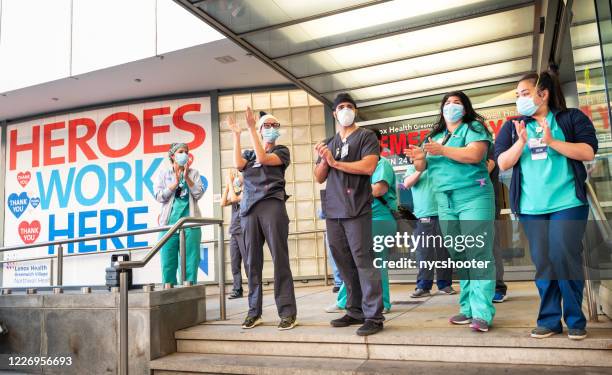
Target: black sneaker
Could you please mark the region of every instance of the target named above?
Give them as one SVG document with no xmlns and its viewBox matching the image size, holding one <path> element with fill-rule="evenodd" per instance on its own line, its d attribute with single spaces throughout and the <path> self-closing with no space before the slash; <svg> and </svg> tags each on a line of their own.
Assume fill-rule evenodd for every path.
<svg viewBox="0 0 612 375">
<path fill-rule="evenodd" d="M 419 298 L 430 297 L 431 295 L 430 291 L 419 288 L 418 288 L 409 296 L 412 298 Z"/>
<path fill-rule="evenodd" d="M 298 324 L 296 318 L 296 316 L 292 316 L 288 317 L 282 318 L 278 326 L 278 330 L 289 330 L 294 328 Z"/>
<path fill-rule="evenodd" d="M 584 329 L 569 329 L 568 332 L 568 338 L 572 340 L 581 340 L 586 338 L 587 336 L 587 331 Z"/>
<path fill-rule="evenodd" d="M 365 320 L 361 319 L 358 319 L 351 317 L 348 315 L 344 315 L 344 316 L 338 319 L 333 320 L 329 323 L 334 327 L 347 327 L 351 325 L 363 324 Z"/>
<path fill-rule="evenodd" d="M 244 329 L 251 329 L 259 325 L 263 324 L 263 320 L 262 320 L 261 316 L 254 317 L 248 316 L 247 316 L 244 321 L 242 325 L 243 330 Z"/>
<path fill-rule="evenodd" d="M 356 332 L 357 335 L 362 336 L 367 336 L 375 334 L 383 330 L 383 323 L 378 323 L 370 320 L 366 320 L 366 321 Z"/>
<path fill-rule="evenodd" d="M 228 299 L 233 299 L 242 298 L 243 296 L 243 291 L 241 290 L 233 290 L 231 294 L 228 297 Z"/>
<path fill-rule="evenodd" d="M 338 293 L 340 289 L 340 287 L 336 286 L 335 285 L 332 289 L 332 293 Z"/>
<path fill-rule="evenodd" d="M 562 332 L 560 332 L 551 330 L 551 329 L 544 327 L 535 327 L 531 332 L 531 337 L 541 339 L 546 338 Z"/>
</svg>

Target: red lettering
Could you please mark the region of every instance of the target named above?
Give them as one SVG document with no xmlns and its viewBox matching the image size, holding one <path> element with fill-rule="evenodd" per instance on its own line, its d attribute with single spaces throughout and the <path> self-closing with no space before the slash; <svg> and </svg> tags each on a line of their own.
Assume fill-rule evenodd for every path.
<svg viewBox="0 0 612 375">
<path fill-rule="evenodd" d="M 10 170 L 15 170 L 17 161 L 17 153 L 30 150 L 32 153 L 31 161 L 32 163 L 31 167 L 35 168 L 39 166 L 40 162 L 40 126 L 36 125 L 32 127 L 32 143 L 17 144 L 17 130 L 15 129 L 10 132 L 10 147 L 9 166 Z"/>
<path fill-rule="evenodd" d="M 419 143 L 423 142 L 427 137 L 431 130 L 421 130 L 420 132 Z"/>
<path fill-rule="evenodd" d="M 108 157 L 112 157 L 115 158 L 127 155 L 133 151 L 137 146 L 140 140 L 141 133 L 140 132 L 140 124 L 136 116 L 128 112 L 117 112 L 119 113 L 112 114 L 103 120 L 99 128 L 97 136 L 98 145 L 101 153 Z M 108 130 L 111 124 L 116 121 L 126 121 L 128 124 L 130 129 L 129 142 L 125 147 L 117 150 L 111 148 L 108 143 L 107 138 Z"/>
<path fill-rule="evenodd" d="M 170 115 L 170 107 L 160 107 L 162 108 L 145 109 L 143 113 L 143 132 L 144 154 L 166 152 L 169 148 L 171 144 L 165 144 L 157 145 L 153 144 L 153 138 L 154 134 L 163 133 L 170 133 L 170 126 L 166 125 L 154 126 L 153 121 L 153 117 L 157 116 Z"/>
<path fill-rule="evenodd" d="M 43 132 L 43 165 L 48 166 L 48 165 L 65 164 L 65 158 L 61 156 L 59 157 L 52 157 L 52 148 L 55 147 L 64 145 L 64 138 L 56 139 L 52 139 L 52 131 L 65 128 L 65 122 L 57 122 L 44 125 Z"/>
<path fill-rule="evenodd" d="M 409 132 L 408 135 L 408 143 L 411 145 L 415 145 L 419 143 L 419 132 Z"/>
<path fill-rule="evenodd" d="M 77 147 L 81 149 L 81 150 L 88 160 L 96 160 L 98 157 L 87 142 L 95 135 L 96 127 L 94 120 L 87 118 L 79 118 L 68 121 L 68 159 L 70 163 L 77 161 Z M 77 128 L 81 126 L 85 126 L 87 130 L 85 134 L 81 137 L 78 136 Z"/>
<path fill-rule="evenodd" d="M 390 154 L 393 155 L 399 155 L 403 154 L 403 150 L 407 147 L 406 142 L 406 134 L 402 133 L 398 134 L 389 135 Z"/>
<path fill-rule="evenodd" d="M 608 112 L 607 107 L 603 106 L 599 106 L 595 109 L 598 111 L 603 122 L 603 129 L 608 129 L 610 125 L 609 119 L 608 116 Z"/>
<path fill-rule="evenodd" d="M 489 126 L 493 132 L 494 135 L 496 136 L 500 130 L 503 124 L 503 119 L 499 119 L 498 121 L 497 119 L 497 123 L 493 120 L 491 120 L 488 122 Z"/>
<path fill-rule="evenodd" d="M 189 149 L 194 149 L 198 147 L 204 143 L 206 135 L 205 131 L 202 127 L 197 124 L 186 121 L 184 117 L 187 112 L 199 112 L 201 108 L 200 104 L 195 103 L 193 104 L 187 104 L 180 107 L 174 112 L 173 117 L 173 122 L 176 127 L 180 129 L 185 131 L 190 132 L 194 135 L 194 139 L 190 142 L 188 144 Z"/>
</svg>

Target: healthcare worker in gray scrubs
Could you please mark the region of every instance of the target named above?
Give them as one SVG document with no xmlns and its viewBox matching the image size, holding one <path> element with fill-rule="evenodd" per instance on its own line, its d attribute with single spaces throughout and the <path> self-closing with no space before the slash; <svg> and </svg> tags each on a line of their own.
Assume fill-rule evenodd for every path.
<svg viewBox="0 0 612 375">
<path fill-rule="evenodd" d="M 290 163 L 290 152 L 286 146 L 275 144 L 279 134 L 280 122 L 273 116 L 260 111 L 260 119 L 256 121 L 251 108 L 246 109 L 246 120 L 253 149 L 242 152 L 240 140 L 241 127 L 230 117 L 228 124 L 233 133 L 234 143 L 234 165 L 243 175 L 243 194 L 240 206 L 241 225 L 245 243 L 247 258 L 247 264 L 249 312 L 242 325 L 243 329 L 250 329 L 262 324 L 262 307 L 263 291 L 262 287 L 263 247 L 265 240 L 271 252 L 274 268 L 274 293 L 277 310 L 281 320 L 278 326 L 279 330 L 293 329 L 297 324 L 296 315 L 297 311 L 292 274 L 289 261 L 288 242 L 289 220 L 285 204 L 288 197 L 285 190 L 285 171 Z"/>
<path fill-rule="evenodd" d="M 372 232 L 372 190 L 370 179 L 376 168 L 380 154 L 379 143 L 374 132 L 356 126 L 355 119 L 357 105 L 350 95 L 344 93 L 337 96 L 333 104 L 334 116 L 340 126 L 335 136 L 316 145 L 315 149 L 319 156 L 314 172 L 317 183 L 327 182 L 322 199 L 322 204 L 326 217 L 326 224 L 329 246 L 347 290 L 346 315 L 330 322 L 333 327 L 346 327 L 352 325 L 361 325 L 356 333 L 361 336 L 375 334 L 383 329 L 383 306 L 381 272 L 373 266 L 374 258 Z"/>
</svg>

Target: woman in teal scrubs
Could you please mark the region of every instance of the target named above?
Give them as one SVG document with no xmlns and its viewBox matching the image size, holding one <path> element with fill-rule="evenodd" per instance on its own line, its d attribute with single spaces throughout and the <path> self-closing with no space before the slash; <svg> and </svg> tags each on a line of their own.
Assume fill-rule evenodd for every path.
<svg viewBox="0 0 612 375">
<path fill-rule="evenodd" d="M 536 328 L 530 333 L 533 338 L 545 338 L 563 332 L 562 318 L 567 325 L 569 339 L 580 340 L 586 337 L 586 319 L 582 311 L 584 280 L 582 265 L 582 242 L 589 213 L 585 182 L 587 175 L 583 162 L 593 160 L 598 147 L 595 129 L 590 119 L 578 109 L 567 108 L 556 71 L 549 72 L 528 74 L 519 81 L 517 88 L 517 109 L 521 117 L 505 123 L 497 136 L 495 147 L 495 153 L 501 170 L 513 169 L 510 191 L 511 209 L 519 217 L 529 242 L 530 253 L 536 269 L 536 283 L 541 299 Z"/>
<path fill-rule="evenodd" d="M 492 301 L 495 289 L 495 270 L 493 254 L 493 245 L 494 195 L 486 164 L 487 152 L 491 145 L 493 139 L 484 124 L 484 118 L 476 113 L 468 97 L 461 91 L 447 93 L 443 98 L 440 109 L 440 118 L 422 148 L 413 146 L 407 151 L 407 155 L 412 158 L 417 171 L 427 170 L 433 183 L 442 233 L 452 259 L 458 261 L 482 261 L 485 267 L 481 268 L 461 268 L 457 270 L 460 281 L 460 313 L 450 318 L 451 324 L 469 324 L 472 330 L 486 332 L 491 326 L 495 311 Z M 469 245 L 461 242 L 469 235 L 481 240 Z"/>
<path fill-rule="evenodd" d="M 155 190 L 155 196 L 158 202 L 163 203 L 159 219 L 159 226 L 174 225 L 181 217 L 202 217 L 197 203 L 204 193 L 203 184 L 198 171 L 189 167 L 189 151 L 186 143 L 173 143 L 168 153 L 169 159 L 172 164 L 170 168 L 162 170 L 158 175 Z M 161 250 L 162 279 L 163 283 L 177 284 L 177 272 L 179 257 L 180 239 L 179 232 L 175 232 Z M 201 229 L 198 227 L 184 229 L 186 242 L 186 263 L 185 280 L 197 283 L 197 275 L 200 258 Z"/>
</svg>

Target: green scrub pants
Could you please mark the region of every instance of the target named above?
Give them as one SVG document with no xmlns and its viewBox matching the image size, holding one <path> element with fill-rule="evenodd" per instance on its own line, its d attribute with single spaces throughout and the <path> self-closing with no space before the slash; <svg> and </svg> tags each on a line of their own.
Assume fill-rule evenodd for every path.
<svg viewBox="0 0 612 375">
<path fill-rule="evenodd" d="M 448 246 L 450 257 L 455 261 L 488 261 L 486 268 L 464 268 L 456 269 L 460 280 L 460 312 L 468 317 L 482 319 L 490 325 L 496 312 L 492 302 L 495 291 L 496 280 L 495 275 L 495 265 L 493 253 L 494 227 L 494 198 L 492 185 L 488 180 L 485 186 L 471 186 L 436 194 L 440 226 L 446 241 L 446 236 L 452 236 L 454 246 Z M 469 247 L 462 245 L 459 241 L 466 236 L 481 236 L 483 246 L 474 245 Z"/>
<path fill-rule="evenodd" d="M 372 220 L 373 236 L 382 235 L 382 236 L 395 235 L 397 228 L 397 224 L 392 217 L 387 220 Z M 390 292 L 388 271 L 387 267 L 380 268 L 383 294 L 383 303 L 385 310 L 391 310 Z M 344 283 L 343 282 L 337 296 L 337 306 L 341 309 L 345 309 L 347 300 L 347 291 Z M 375 252 L 375 258 L 385 260 L 387 259 L 388 249 L 385 249 L 380 252 Z"/>
<path fill-rule="evenodd" d="M 162 277 L 162 283 L 170 283 L 173 285 L 177 285 L 177 272 L 180 272 L 179 265 L 180 241 L 179 232 L 173 234 L 163 247 L 161 251 Z M 197 281 L 197 274 L 200 261 L 201 228 L 185 228 L 186 252 L 186 275 L 185 280 L 190 281 L 195 284 Z"/>
</svg>

